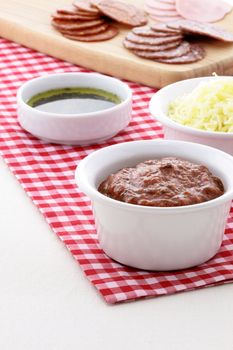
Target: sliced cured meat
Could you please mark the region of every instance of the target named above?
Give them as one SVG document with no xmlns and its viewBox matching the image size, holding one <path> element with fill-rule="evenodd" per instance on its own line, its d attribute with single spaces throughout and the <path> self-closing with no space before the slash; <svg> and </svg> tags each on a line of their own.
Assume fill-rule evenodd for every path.
<svg viewBox="0 0 233 350">
<path fill-rule="evenodd" d="M 213 25 L 207 23 L 203 23 L 194 21 L 185 20 L 181 20 L 176 22 L 171 22 L 167 24 L 168 27 L 174 29 L 179 29 L 185 33 L 189 33 L 207 36 L 216 39 L 227 42 L 233 42 L 233 33 L 226 31 L 223 29 Z"/>
<path fill-rule="evenodd" d="M 134 53 L 138 56 L 144 58 L 151 59 L 155 60 L 159 58 L 176 58 L 188 54 L 191 48 L 190 44 L 188 42 L 184 41 L 182 43 L 175 48 L 170 49 L 166 50 L 155 51 L 151 52 L 149 51 L 133 50 Z"/>
<path fill-rule="evenodd" d="M 72 7 L 67 7 L 65 8 L 59 9 L 55 12 L 59 15 L 67 15 L 74 16 L 78 15 L 90 17 L 97 17 L 100 15 L 97 13 L 93 13 L 77 9 L 78 8 Z"/>
<path fill-rule="evenodd" d="M 173 35 L 169 37 L 159 37 L 155 38 L 151 37 L 145 37 L 137 35 L 131 32 L 127 34 L 126 39 L 129 41 L 139 44 L 157 45 L 164 44 L 177 41 L 182 39 L 182 36 L 180 35 Z"/>
<path fill-rule="evenodd" d="M 100 20 L 88 21 L 77 22 L 73 21 L 68 21 L 54 20 L 53 18 L 52 23 L 52 24 L 56 29 L 65 30 L 75 30 L 93 27 L 101 24 L 105 23 L 105 21 L 101 19 Z"/>
<path fill-rule="evenodd" d="M 99 13 L 99 10 L 95 7 L 93 7 L 90 0 L 76 0 L 78 1 L 74 1 L 73 4 L 76 8 L 87 12 L 94 13 Z"/>
<path fill-rule="evenodd" d="M 75 35 L 63 34 L 65 37 L 70 39 L 73 40 L 85 42 L 92 42 L 103 41 L 111 39 L 116 36 L 119 32 L 120 31 L 116 28 L 112 26 L 108 26 L 110 27 L 105 31 L 101 33 L 92 35 Z"/>
<path fill-rule="evenodd" d="M 157 1 L 170 4 L 175 4 L 176 0 L 158 0 Z M 155 2 L 157 0 L 153 0 L 151 0 Z"/>
<path fill-rule="evenodd" d="M 57 14 L 52 16 L 52 18 L 56 20 L 67 21 L 71 20 L 71 21 L 75 20 L 85 21 L 98 19 L 101 17 L 98 15 L 94 17 L 83 15 L 85 16 L 83 16 L 79 14 L 74 15 L 62 14 Z"/>
<path fill-rule="evenodd" d="M 152 30 L 149 26 L 144 26 L 142 27 L 136 27 L 132 29 L 132 32 L 137 35 L 149 37 L 171 37 L 173 35 L 177 35 L 177 32 L 171 33 L 173 32 L 165 32 Z"/>
<path fill-rule="evenodd" d="M 91 0 L 91 5 L 93 6 L 97 6 L 98 4 L 101 0 Z"/>
<path fill-rule="evenodd" d="M 181 30 L 179 28 L 173 29 L 168 27 L 168 23 L 155 23 L 157 24 L 152 24 L 150 27 L 152 30 L 162 32 L 169 33 L 173 34 L 171 33 L 178 34 L 176 33 L 181 33 Z"/>
<path fill-rule="evenodd" d="M 123 43 L 124 47 L 130 50 L 134 50 L 150 52 L 156 52 L 168 50 L 179 46 L 181 42 L 180 40 L 165 44 L 155 45 L 142 44 L 138 44 L 131 42 L 126 39 L 124 39 Z"/>
<path fill-rule="evenodd" d="M 139 26 L 143 25 L 147 23 L 147 19 L 144 12 L 140 9 L 130 4 L 115 0 L 102 0 L 98 2 L 97 2 L 96 6 L 100 11 L 100 12 L 109 17 L 117 21 L 117 22 L 125 24 L 131 26 Z"/>
<path fill-rule="evenodd" d="M 152 19 L 157 22 L 157 21 L 160 22 L 164 22 L 164 23 L 177 20 L 181 20 L 183 18 L 179 16 L 164 16 L 150 15 L 151 19 Z"/>
<path fill-rule="evenodd" d="M 179 14 L 186 19 L 188 19 L 203 22 L 215 22 L 221 20 L 228 13 L 232 10 L 232 6 L 220 0 L 210 0 L 212 1 L 206 0 L 176 0 L 176 8 Z"/>
<path fill-rule="evenodd" d="M 156 9 L 161 10 L 176 10 L 176 8 L 175 1 L 168 2 L 152 0 L 147 0 L 145 6 L 148 8 Z"/>
<path fill-rule="evenodd" d="M 184 64 L 197 62 L 205 57 L 205 52 L 203 48 L 196 44 L 191 44 L 191 48 L 189 52 L 183 56 L 171 58 L 159 58 L 155 60 L 158 62 L 170 64 Z"/>
<path fill-rule="evenodd" d="M 65 14 L 70 15 L 75 14 L 77 13 L 75 8 L 70 6 L 69 6 L 62 8 L 57 10 L 57 12 L 56 10 L 57 14 Z"/>
<path fill-rule="evenodd" d="M 85 29 L 73 30 L 61 30 L 59 31 L 63 34 L 74 35 L 81 36 L 88 35 L 92 35 L 104 32 L 105 31 L 106 31 L 110 24 L 106 23 L 98 26 L 97 26 Z"/>
<path fill-rule="evenodd" d="M 158 16 L 156 15 L 161 16 L 180 16 L 178 12 L 175 10 L 164 10 L 153 8 L 151 8 L 147 6 L 145 6 L 145 9 L 148 14 Z"/>
</svg>

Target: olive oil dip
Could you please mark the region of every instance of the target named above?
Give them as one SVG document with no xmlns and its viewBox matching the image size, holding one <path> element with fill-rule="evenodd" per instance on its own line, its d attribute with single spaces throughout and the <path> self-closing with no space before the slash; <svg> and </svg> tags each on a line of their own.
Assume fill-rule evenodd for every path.
<svg viewBox="0 0 233 350">
<path fill-rule="evenodd" d="M 95 112 L 100 111 L 114 107 L 116 105 L 121 103 L 122 101 L 119 96 L 110 92 L 100 89 L 91 88 L 87 87 L 66 87 L 64 88 L 54 89 L 42 92 L 31 97 L 27 102 L 28 105 L 40 111 L 45 112 L 60 114 L 82 114 Z"/>
</svg>

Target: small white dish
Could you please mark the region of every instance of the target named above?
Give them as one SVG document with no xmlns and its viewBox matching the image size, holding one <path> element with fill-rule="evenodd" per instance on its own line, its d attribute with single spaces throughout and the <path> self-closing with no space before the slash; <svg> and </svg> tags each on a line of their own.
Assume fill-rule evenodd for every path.
<svg viewBox="0 0 233 350">
<path fill-rule="evenodd" d="M 62 73 L 48 75 L 33 79 L 27 82 L 20 87 L 17 94 L 18 114 L 18 119 L 21 126 L 27 131 L 39 138 L 49 142 L 73 145 L 86 145 L 100 142 L 110 138 L 126 127 L 129 123 L 131 118 L 132 102 L 132 93 L 128 85 L 115 78 L 95 73 Z M 99 89 L 115 94 L 121 99 L 120 103 L 110 108 L 95 112 L 71 114 L 53 113 L 38 110 L 28 105 L 27 102 L 30 98 L 40 93 L 53 89 L 65 88 L 68 87 L 83 87 Z"/>
<path fill-rule="evenodd" d="M 119 144 L 101 149 L 89 155 L 81 161 L 76 170 L 76 180 L 79 187 L 92 201 L 97 231 L 100 245 L 107 255 L 121 263 L 141 269 L 152 270 L 171 270 L 182 269 L 201 264 L 215 255 L 220 247 L 233 196 L 233 158 L 228 154 L 214 148 L 194 143 L 177 141 L 151 140 L 149 141 L 137 141 Z M 109 175 L 123 168 L 133 166 L 142 161 L 166 156 L 173 156 L 189 160 L 207 166 L 211 172 L 222 180 L 225 190 L 224 194 L 216 199 L 198 204 L 178 207 L 149 207 L 131 204 L 118 201 L 101 194 L 98 190 L 99 185 Z"/>
<path fill-rule="evenodd" d="M 233 155 L 233 133 L 219 132 L 214 132 L 196 129 L 178 123 L 169 118 L 167 113 L 169 104 L 178 97 L 190 92 L 198 86 L 202 82 L 212 81 L 218 79 L 233 79 L 233 77 L 220 76 L 216 77 L 203 77 L 184 80 L 168 85 L 157 92 L 152 98 L 149 105 L 150 112 L 155 118 L 157 120 L 162 123 L 165 139 L 180 140 L 200 143 L 214 147 Z"/>
</svg>

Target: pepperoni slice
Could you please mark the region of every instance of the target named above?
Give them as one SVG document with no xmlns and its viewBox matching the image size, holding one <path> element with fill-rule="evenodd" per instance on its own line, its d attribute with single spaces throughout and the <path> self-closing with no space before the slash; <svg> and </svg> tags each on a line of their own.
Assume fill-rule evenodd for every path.
<svg viewBox="0 0 233 350">
<path fill-rule="evenodd" d="M 147 23 L 147 20 L 144 11 L 138 8 L 133 5 L 116 0 L 102 0 L 96 3 L 96 7 L 105 15 L 117 21 L 117 22 L 125 24 L 131 26 L 138 26 L 143 25 Z"/>
<path fill-rule="evenodd" d="M 156 52 L 168 50 L 179 46 L 181 42 L 180 40 L 165 44 L 155 45 L 142 44 L 138 44 L 131 42 L 126 39 L 124 39 L 123 43 L 124 47 L 130 50 L 134 50 L 152 52 Z"/>
<path fill-rule="evenodd" d="M 203 23 L 194 21 L 185 20 L 181 20 L 176 22 L 171 23 L 171 22 L 167 24 L 169 28 L 175 29 L 179 29 L 184 32 L 189 33 L 207 36 L 216 39 L 227 42 L 233 42 L 233 33 L 226 31 L 223 29 L 213 25 L 207 23 Z"/>
<path fill-rule="evenodd" d="M 205 52 L 203 48 L 196 44 L 191 44 L 191 49 L 188 53 L 184 55 L 179 57 L 169 58 L 159 58 L 155 60 L 158 62 L 170 64 L 184 64 L 197 62 L 205 57 Z"/>
<path fill-rule="evenodd" d="M 154 51 L 153 52 L 147 51 L 143 51 L 135 49 L 135 50 L 132 51 L 138 56 L 144 58 L 155 60 L 159 58 L 166 58 L 164 59 L 171 58 L 176 58 L 182 56 L 187 55 L 191 49 L 191 45 L 186 41 L 183 41 L 181 44 L 174 48 L 166 50 Z"/>
<path fill-rule="evenodd" d="M 108 26 L 110 27 L 105 31 L 101 33 L 92 35 L 72 35 L 63 33 L 64 36 L 69 39 L 78 41 L 87 42 L 92 42 L 103 41 L 111 39 L 116 36 L 119 32 L 120 31 L 116 28 L 112 26 Z"/>
</svg>

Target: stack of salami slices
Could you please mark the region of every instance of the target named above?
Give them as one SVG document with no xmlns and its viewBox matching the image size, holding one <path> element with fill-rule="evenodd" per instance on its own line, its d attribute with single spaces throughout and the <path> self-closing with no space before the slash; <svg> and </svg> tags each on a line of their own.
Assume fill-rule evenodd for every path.
<svg viewBox="0 0 233 350">
<path fill-rule="evenodd" d="M 64 36 L 70 39 L 80 41 L 89 42 L 102 41 L 110 39 L 116 36 L 119 31 L 110 21 L 114 20 L 115 21 L 132 27 L 137 26 L 141 26 L 147 23 L 145 12 L 132 5 L 116 0 L 78 0 L 74 2 L 72 7 L 58 9 L 52 17 L 52 26 Z"/>
<path fill-rule="evenodd" d="M 191 35 L 196 35 L 194 36 L 201 35 L 208 36 L 215 39 L 227 42 L 233 42 L 233 34 L 210 24 L 204 24 L 200 22 L 184 20 L 179 20 L 166 23 L 159 23 L 149 26 L 138 27 L 129 32 L 125 38 L 123 43 L 126 48 L 130 50 L 136 55 L 142 58 L 150 59 L 161 63 L 178 64 L 197 62 L 205 57 L 205 50 L 200 45 L 187 41 Z"/>
<path fill-rule="evenodd" d="M 107 40 L 112 38 L 118 34 L 118 29 L 108 22 L 107 19 L 102 16 L 97 8 L 92 7 L 88 1 L 78 1 L 73 3 L 73 7 L 58 9 L 52 17 L 52 24 L 56 30 L 57 30 L 64 36 L 70 39 L 74 40 L 87 42 L 100 41 Z"/>
<path fill-rule="evenodd" d="M 175 21 L 173 20 L 185 19 L 198 21 L 203 22 L 216 22 L 224 18 L 232 9 L 231 5 L 220 0 L 146 0 L 145 5 L 145 10 L 150 16 L 152 20 L 160 22 Z"/>
</svg>

